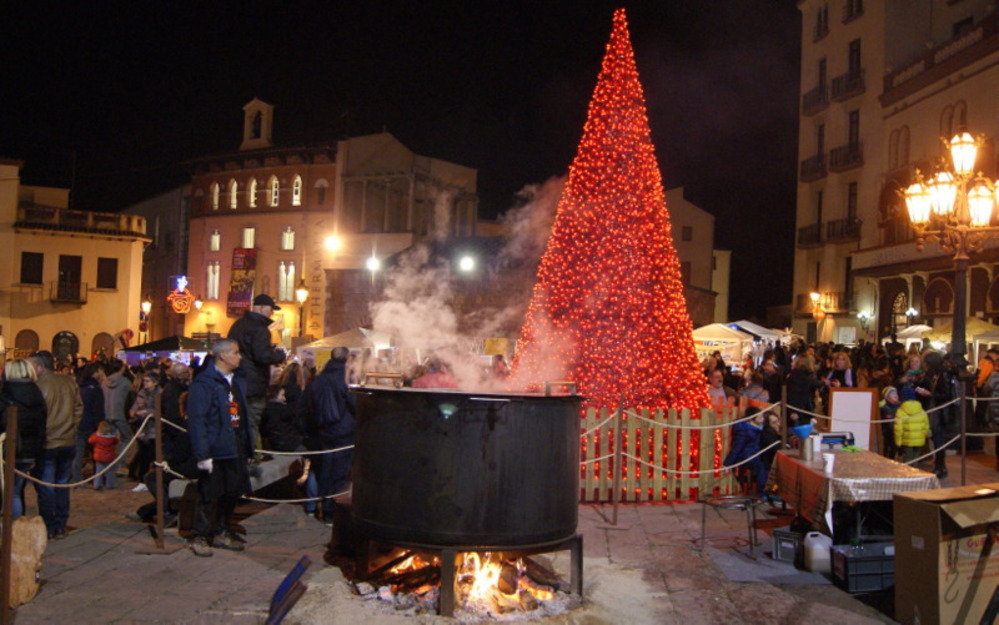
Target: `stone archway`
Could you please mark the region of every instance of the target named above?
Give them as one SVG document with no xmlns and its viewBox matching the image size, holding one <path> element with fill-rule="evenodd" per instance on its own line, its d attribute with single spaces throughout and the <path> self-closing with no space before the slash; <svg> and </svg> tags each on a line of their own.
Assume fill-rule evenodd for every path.
<svg viewBox="0 0 999 625">
<path fill-rule="evenodd" d="M 92 341 L 91 350 L 91 356 L 103 353 L 108 357 L 113 357 L 115 344 L 114 338 L 110 333 L 102 332 L 95 335 Z"/>
<path fill-rule="evenodd" d="M 923 297 L 923 312 L 924 316 L 948 316 L 953 315 L 954 297 L 954 292 L 952 284 L 946 280 L 938 277 L 931 280 L 927 286 L 926 290 Z"/>
<path fill-rule="evenodd" d="M 79 351 L 79 341 L 75 334 L 69 331 L 61 331 L 54 336 L 52 343 L 52 353 L 56 362 L 72 362 Z"/>
<path fill-rule="evenodd" d="M 31 352 L 38 351 L 40 342 L 37 332 L 29 329 L 25 329 L 18 332 L 15 338 L 15 342 L 14 347 L 19 350 L 25 350 Z"/>
</svg>

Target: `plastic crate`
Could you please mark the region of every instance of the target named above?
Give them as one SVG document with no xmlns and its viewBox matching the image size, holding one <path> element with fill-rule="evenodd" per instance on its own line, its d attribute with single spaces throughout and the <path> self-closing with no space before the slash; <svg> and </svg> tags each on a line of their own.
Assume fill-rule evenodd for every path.
<svg viewBox="0 0 999 625">
<path fill-rule="evenodd" d="M 894 586 L 894 545 L 890 542 L 870 543 L 858 546 L 842 545 L 832 547 L 832 570 L 833 582 L 839 587 L 851 593 L 880 591 Z"/>
<path fill-rule="evenodd" d="M 773 548 L 772 555 L 773 559 L 797 564 L 802 563 L 804 534 L 784 528 L 775 528 L 772 532 L 772 544 Z"/>
</svg>

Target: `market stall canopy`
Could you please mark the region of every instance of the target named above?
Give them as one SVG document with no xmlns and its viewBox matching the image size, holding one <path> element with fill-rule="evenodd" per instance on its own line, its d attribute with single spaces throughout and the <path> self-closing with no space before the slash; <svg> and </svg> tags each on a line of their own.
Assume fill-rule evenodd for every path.
<svg viewBox="0 0 999 625">
<path fill-rule="evenodd" d="M 183 336 L 171 336 L 143 344 L 126 348 L 124 351 L 129 352 L 137 352 L 146 353 L 187 351 L 206 352 L 210 349 L 207 342 Z"/>
<path fill-rule="evenodd" d="M 921 324 L 915 324 L 907 327 L 896 332 L 896 336 L 898 340 L 904 342 L 911 339 L 916 339 L 921 340 L 925 333 L 934 329 L 930 326 Z M 890 337 L 886 340 L 890 342 Z"/>
<path fill-rule="evenodd" d="M 296 354 L 300 360 L 310 359 L 316 361 L 315 355 L 317 351 L 327 351 L 339 346 L 347 347 L 352 350 L 362 350 L 368 347 L 374 351 L 390 348 L 391 344 L 391 336 L 387 334 L 378 332 L 362 327 L 358 327 L 330 336 L 324 337 L 313 342 L 302 345 L 297 348 Z"/>
<path fill-rule="evenodd" d="M 968 317 L 966 321 L 966 329 L 965 333 L 966 337 L 972 337 L 995 331 L 999 331 L 999 327 L 976 317 Z M 923 333 L 921 337 L 938 342 L 947 343 L 951 340 L 952 330 L 952 322 L 948 321 Z"/>
<path fill-rule="evenodd" d="M 745 352 L 751 348 L 754 338 L 752 334 L 731 328 L 721 323 L 713 323 L 693 330 L 692 334 L 698 359 L 702 360 L 715 351 L 720 351 L 728 364 L 737 364 L 741 361 Z"/>
<path fill-rule="evenodd" d="M 739 320 L 741 321 L 731 322 L 728 325 L 729 327 L 735 329 L 751 334 L 760 340 L 777 342 L 782 339 L 781 333 L 764 327 L 747 320 Z"/>
</svg>

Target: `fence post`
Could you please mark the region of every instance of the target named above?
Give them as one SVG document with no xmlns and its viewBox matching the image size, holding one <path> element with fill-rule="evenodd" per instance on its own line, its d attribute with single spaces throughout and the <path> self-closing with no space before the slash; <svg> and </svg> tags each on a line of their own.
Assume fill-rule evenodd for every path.
<svg viewBox="0 0 999 625">
<path fill-rule="evenodd" d="M 621 422 L 623 417 L 624 394 L 622 393 L 615 416 L 615 447 L 613 459 L 613 468 L 614 472 L 612 482 L 612 522 L 608 525 L 599 525 L 598 528 L 605 529 L 613 529 L 624 530 L 629 528 L 618 526 L 618 514 L 620 495 L 620 486 L 622 466 Z"/>
<path fill-rule="evenodd" d="M 960 427 L 961 447 L 960 451 L 961 455 L 961 486 L 966 485 L 966 468 L 967 446 L 967 381 L 959 376 L 960 398 Z M 946 450 L 944 450 L 943 454 L 946 454 Z"/>
<path fill-rule="evenodd" d="M 2 523 L 2 545 L 0 545 L 0 577 L 0 624 L 7 625 L 11 622 L 10 606 L 11 586 L 13 521 L 12 516 L 12 508 L 15 486 L 15 467 L 17 432 L 17 407 L 9 406 L 6 410 L 6 437 L 3 448 L 3 475 L 4 481 Z"/>
</svg>

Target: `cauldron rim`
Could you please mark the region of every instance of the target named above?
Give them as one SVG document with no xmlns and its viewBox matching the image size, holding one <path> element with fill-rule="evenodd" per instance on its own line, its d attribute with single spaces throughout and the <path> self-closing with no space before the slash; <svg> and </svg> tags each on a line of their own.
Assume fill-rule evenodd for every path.
<svg viewBox="0 0 999 625">
<path fill-rule="evenodd" d="M 369 392 L 414 394 L 421 395 L 431 394 L 436 395 L 451 395 L 475 398 L 480 397 L 492 399 L 528 399 L 585 401 L 587 398 L 579 394 L 555 393 L 548 395 L 542 392 L 494 391 L 477 391 L 465 389 L 443 388 L 427 388 L 397 387 L 377 385 L 352 385 L 348 388 L 351 392 L 364 394 Z"/>
</svg>

